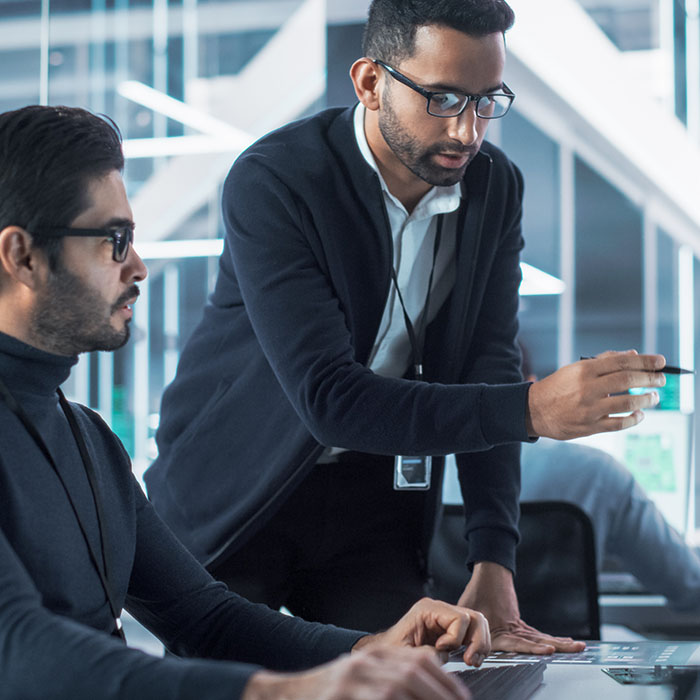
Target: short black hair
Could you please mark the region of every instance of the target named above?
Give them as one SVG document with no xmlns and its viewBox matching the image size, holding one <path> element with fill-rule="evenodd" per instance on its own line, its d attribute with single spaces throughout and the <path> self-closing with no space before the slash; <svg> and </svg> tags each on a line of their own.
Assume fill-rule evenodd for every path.
<svg viewBox="0 0 700 700">
<path fill-rule="evenodd" d="M 20 226 L 32 235 L 33 245 L 43 250 L 47 256 L 51 269 L 56 269 L 63 239 L 34 234 L 44 228 L 68 226 L 88 205 L 88 183 L 113 171 L 123 172 L 124 164 L 120 132 L 114 123 L 81 108 L 33 105 L 0 114 L 0 230 L 11 225 Z"/>
<path fill-rule="evenodd" d="M 416 30 L 421 26 L 438 25 L 445 26 L 475 37 L 481 37 L 495 33 L 505 33 L 514 23 L 514 13 L 505 0 L 372 0 L 363 40 L 363 52 L 365 56 L 394 64 L 414 54 Z"/>
</svg>

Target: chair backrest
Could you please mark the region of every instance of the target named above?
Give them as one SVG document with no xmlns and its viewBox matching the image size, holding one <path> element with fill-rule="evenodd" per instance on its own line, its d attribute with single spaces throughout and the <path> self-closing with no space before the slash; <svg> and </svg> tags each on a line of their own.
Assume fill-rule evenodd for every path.
<svg viewBox="0 0 700 700">
<path fill-rule="evenodd" d="M 589 518 L 577 505 L 561 501 L 521 502 L 520 534 L 521 541 L 517 549 L 515 587 L 523 620 L 540 630 L 558 636 L 571 636 L 578 639 L 600 640 L 600 622 L 593 527 Z M 432 596 L 455 603 L 470 576 L 465 563 L 468 557 L 468 546 L 464 536 L 464 517 L 462 505 L 445 505 L 431 546 L 430 559 Z"/>
</svg>

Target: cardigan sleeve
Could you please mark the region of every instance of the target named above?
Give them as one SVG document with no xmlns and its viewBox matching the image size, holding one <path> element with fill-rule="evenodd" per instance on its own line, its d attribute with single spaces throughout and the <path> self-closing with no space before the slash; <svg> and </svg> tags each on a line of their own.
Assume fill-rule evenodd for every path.
<svg viewBox="0 0 700 700">
<path fill-rule="evenodd" d="M 26 700 L 43 700 L 48 697 L 75 700 L 170 700 L 197 697 L 223 700 L 238 697 L 249 676 L 258 669 L 254 666 L 196 660 L 186 661 L 173 658 L 157 658 L 127 647 L 118 639 L 48 610 L 43 606 L 41 596 L 4 534 L 0 532 L 0 698 L 22 698 Z"/>
<path fill-rule="evenodd" d="M 293 671 L 309 668 L 329 661 L 350 650 L 357 640 L 367 633 L 342 629 L 334 626 L 308 622 L 272 610 L 264 605 L 254 604 L 228 590 L 224 584 L 216 581 L 182 545 L 162 521 L 139 487 L 135 484 L 138 519 L 138 536 L 133 569 L 126 606 L 130 613 L 162 640 L 168 649 L 179 656 L 226 660 L 235 660 L 241 669 L 241 680 L 247 679 L 248 670 L 243 664 L 253 664 L 279 671 Z"/>
<path fill-rule="evenodd" d="M 519 260 L 522 247 L 521 223 L 523 180 L 518 168 L 513 166 L 506 169 L 511 181 L 505 203 L 506 214 L 502 230 L 489 233 L 500 239 L 486 285 L 469 352 L 464 364 L 461 380 L 468 383 L 486 381 L 495 385 L 483 396 L 482 411 L 487 418 L 483 423 L 488 440 L 490 430 L 496 430 L 500 422 L 515 425 L 526 435 L 525 418 L 528 384 L 523 384 L 520 369 L 520 352 L 516 341 L 518 329 L 518 289 L 521 279 Z M 466 524 L 465 532 L 469 545 L 468 567 L 479 561 L 492 561 L 515 571 L 515 549 L 519 538 L 518 529 L 520 481 L 520 441 L 495 447 L 487 452 L 456 455 L 456 461 L 465 508 Z M 519 402 L 507 400 L 514 385 L 521 393 Z"/>
</svg>

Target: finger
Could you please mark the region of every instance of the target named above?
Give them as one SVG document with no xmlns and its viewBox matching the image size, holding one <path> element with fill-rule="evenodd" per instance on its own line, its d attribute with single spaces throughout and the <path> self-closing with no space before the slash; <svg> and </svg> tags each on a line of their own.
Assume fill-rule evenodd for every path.
<svg viewBox="0 0 700 700">
<path fill-rule="evenodd" d="M 492 637 L 494 640 L 497 636 L 510 635 L 515 637 L 519 637 L 533 641 L 543 641 L 547 642 L 553 638 L 546 634 L 542 633 L 535 629 L 530 627 L 518 626 L 510 627 L 494 628 L 492 631 Z"/>
<path fill-rule="evenodd" d="M 426 693 L 417 697 L 433 700 L 436 698 L 445 698 L 445 700 L 466 700 L 471 696 L 463 683 L 454 674 L 449 674 L 439 667 L 430 670 L 426 676 L 425 683 L 420 689 Z"/>
<path fill-rule="evenodd" d="M 382 696 L 396 700 L 452 700 L 456 697 L 461 698 L 444 689 L 438 675 L 441 671 L 433 651 L 426 647 L 417 648 L 387 647 L 377 647 L 360 651 L 351 658 L 354 663 L 349 676 L 342 679 L 343 684 L 338 687 L 344 691 L 339 697 L 350 697 L 365 700 Z"/>
<path fill-rule="evenodd" d="M 540 632 L 534 628 L 524 624 L 524 627 L 528 630 L 525 634 L 520 630 L 514 633 L 510 632 L 514 636 L 520 636 L 536 643 L 551 645 L 555 647 L 555 651 L 560 652 L 572 652 L 585 650 L 585 642 L 575 640 L 570 637 L 559 637 Z"/>
<path fill-rule="evenodd" d="M 595 357 L 603 357 L 612 355 L 627 354 L 633 354 L 638 355 L 638 350 L 631 348 L 624 351 L 609 350 L 599 353 Z"/>
<path fill-rule="evenodd" d="M 538 632 L 533 633 L 520 630 L 516 633 L 508 633 L 494 634 L 493 641 L 493 650 L 516 651 L 521 653 L 550 654 L 555 652 L 572 653 L 583 651 L 586 647 L 585 642 L 576 641 L 569 637 L 556 637 Z"/>
<path fill-rule="evenodd" d="M 659 394 L 655 391 L 642 394 L 628 394 L 608 397 L 600 401 L 602 415 L 607 416 L 619 413 L 629 413 L 638 410 L 642 410 L 653 407 L 658 403 Z"/>
<path fill-rule="evenodd" d="M 655 354 L 646 354 L 640 355 L 633 351 L 618 352 L 612 351 L 608 351 L 597 356 L 592 360 L 586 360 L 587 365 L 590 369 L 594 369 L 600 375 L 612 373 L 624 370 L 644 370 L 651 371 L 661 369 L 665 366 L 666 362 L 663 355 Z"/>
<path fill-rule="evenodd" d="M 573 653 L 585 650 L 586 646 L 585 642 L 572 640 L 560 640 L 555 638 L 553 644 L 557 652 L 566 653 Z"/>
<path fill-rule="evenodd" d="M 474 635 L 473 629 L 475 626 L 472 622 L 471 614 L 466 610 L 457 608 L 453 606 L 449 606 L 449 611 L 442 612 L 436 617 L 439 627 L 445 631 L 435 642 L 436 649 L 445 650 L 458 648 Z"/>
<path fill-rule="evenodd" d="M 602 395 L 613 394 L 619 394 L 634 388 L 656 388 L 665 386 L 667 380 L 665 374 L 644 371 L 630 370 L 623 370 L 600 376 L 591 382 L 594 391 Z"/>
<path fill-rule="evenodd" d="M 667 381 L 666 374 L 641 371 L 625 370 L 614 373 L 610 373 L 596 378 L 588 384 L 591 388 L 590 393 L 600 395 L 621 394 L 631 389 L 642 388 L 657 388 L 665 386 Z"/>
<path fill-rule="evenodd" d="M 619 416 L 603 418 L 596 423 L 591 432 L 613 432 L 623 430 L 634 426 L 641 422 L 645 414 L 641 411 L 635 411 L 627 416 Z"/>
<path fill-rule="evenodd" d="M 545 638 L 542 637 L 536 640 L 529 640 L 537 644 L 542 644 L 553 647 L 555 652 L 570 653 L 582 651 L 586 648 L 585 642 L 580 641 L 576 641 L 572 639 L 562 639 L 553 637 Z"/>
<path fill-rule="evenodd" d="M 556 648 L 554 644 L 539 642 L 521 636 L 508 633 L 498 635 L 494 635 L 492 642 L 492 649 L 495 651 L 505 651 L 531 654 L 542 655 L 549 655 L 555 652 Z"/>
<path fill-rule="evenodd" d="M 566 637 L 550 635 L 546 633 L 539 632 L 534 628 L 527 626 L 534 631 L 541 640 L 553 643 L 567 643 L 576 641 L 571 637 Z"/>
<path fill-rule="evenodd" d="M 491 650 L 491 637 L 488 622 L 484 616 L 475 613 L 472 618 L 472 625 L 469 631 L 470 638 L 463 656 L 465 663 L 479 667 Z"/>
<path fill-rule="evenodd" d="M 454 677 L 447 674 L 440 666 L 434 653 L 428 651 L 420 655 L 414 654 L 408 658 L 412 666 L 402 674 L 406 682 L 406 690 L 410 693 L 410 697 L 419 700 L 433 700 L 438 698 L 448 700 L 463 700 L 466 696 L 464 686 Z M 420 650 L 410 650 L 415 652 Z"/>
<path fill-rule="evenodd" d="M 465 663 L 466 664 L 477 668 L 481 666 L 488 655 L 488 653 L 483 653 L 476 651 L 468 649 L 464 653 L 462 658 Z"/>
<path fill-rule="evenodd" d="M 562 436 L 557 439 L 563 440 L 584 437 L 600 433 L 621 431 L 632 427 L 641 422 L 644 418 L 644 413 L 641 411 L 636 411 L 628 415 L 609 417 L 601 417 L 597 421 L 591 420 L 587 424 L 579 426 L 567 432 L 562 432 Z"/>
<path fill-rule="evenodd" d="M 638 356 L 639 354 L 636 349 L 629 349 L 624 351 L 616 351 L 610 350 L 602 352 L 597 354 L 593 359 L 598 359 L 612 357 L 620 355 L 631 355 Z"/>
</svg>

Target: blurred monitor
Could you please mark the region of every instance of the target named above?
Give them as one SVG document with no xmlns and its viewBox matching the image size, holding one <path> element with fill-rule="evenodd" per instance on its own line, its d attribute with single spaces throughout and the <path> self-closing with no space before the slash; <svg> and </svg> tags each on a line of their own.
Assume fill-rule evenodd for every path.
<svg viewBox="0 0 700 700">
<path fill-rule="evenodd" d="M 574 441 L 600 449 L 609 453 L 628 468 L 671 525 L 685 537 L 693 526 L 694 510 L 691 498 L 694 477 L 692 463 L 692 414 L 674 410 L 647 410 L 643 421 L 635 427 L 619 432 L 598 434 Z"/>
</svg>

